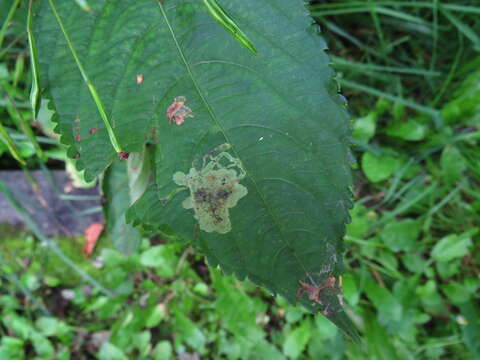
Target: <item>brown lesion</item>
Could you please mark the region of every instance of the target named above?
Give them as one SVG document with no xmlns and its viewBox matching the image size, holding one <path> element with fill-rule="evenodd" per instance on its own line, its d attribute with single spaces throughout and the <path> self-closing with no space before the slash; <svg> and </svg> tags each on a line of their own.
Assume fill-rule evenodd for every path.
<svg viewBox="0 0 480 360">
<path fill-rule="evenodd" d="M 299 283 L 300 287 L 297 294 L 297 299 L 300 299 L 306 293 L 308 296 L 309 300 L 321 305 L 323 304 L 320 297 L 322 290 L 327 289 L 325 288 L 330 288 L 334 289 L 335 287 L 336 278 L 333 276 L 329 276 L 326 280 L 322 285 L 313 285 L 305 282 L 299 279 Z"/>
<path fill-rule="evenodd" d="M 99 129 L 98 127 L 93 127 L 89 129 L 88 133 L 91 135 L 95 134 Z"/>
<path fill-rule="evenodd" d="M 179 96 L 174 98 L 174 100 L 171 105 L 167 108 L 166 117 L 169 118 L 170 122 L 180 126 L 185 123 L 185 119 L 189 117 L 193 117 L 192 111 L 189 107 L 185 105 L 186 101 L 186 96 Z"/>
</svg>

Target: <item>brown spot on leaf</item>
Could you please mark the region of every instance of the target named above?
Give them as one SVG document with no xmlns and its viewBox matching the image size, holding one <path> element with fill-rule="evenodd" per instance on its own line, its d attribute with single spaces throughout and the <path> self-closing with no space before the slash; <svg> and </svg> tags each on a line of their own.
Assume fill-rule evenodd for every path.
<svg viewBox="0 0 480 360">
<path fill-rule="evenodd" d="M 172 104 L 167 108 L 166 117 L 170 119 L 170 122 L 180 126 L 185 123 L 185 118 L 189 117 L 193 117 L 191 109 L 185 105 L 186 100 L 186 96 L 180 96 L 175 98 Z"/>
<path fill-rule="evenodd" d="M 88 131 L 90 135 L 92 135 L 96 133 L 99 129 L 98 127 L 92 127 L 94 128 L 90 128 L 89 131 Z"/>
<path fill-rule="evenodd" d="M 138 84 L 142 84 L 144 80 L 143 74 L 137 74 L 136 79 L 136 83 Z"/>
<path fill-rule="evenodd" d="M 333 288 L 335 284 L 336 278 L 330 275 L 322 285 L 312 285 L 305 282 L 301 280 L 299 282 L 300 288 L 298 291 L 297 298 L 299 299 L 306 293 L 308 296 L 309 300 L 319 304 L 323 304 L 320 298 L 320 294 L 322 289 L 329 288 Z"/>
<path fill-rule="evenodd" d="M 80 158 L 80 153 L 78 152 L 74 154 L 73 157 L 75 159 L 76 159 Z"/>
</svg>

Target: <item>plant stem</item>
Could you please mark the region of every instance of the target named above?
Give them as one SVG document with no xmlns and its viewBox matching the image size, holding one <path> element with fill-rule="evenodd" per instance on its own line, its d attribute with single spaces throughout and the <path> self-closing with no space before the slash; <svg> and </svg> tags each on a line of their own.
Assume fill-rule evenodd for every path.
<svg viewBox="0 0 480 360">
<path fill-rule="evenodd" d="M 15 0 L 12 5 L 6 18 L 5 21 L 0 30 L 0 48 L 2 48 L 2 46 L 6 31 L 10 22 L 13 17 L 18 6 L 20 2 L 20 0 Z"/>
<path fill-rule="evenodd" d="M 3 126 L 1 122 L 0 123 L 0 140 L 3 140 L 7 146 L 11 154 L 22 166 L 26 166 L 26 162 L 25 161 L 22 157 L 18 149 L 13 140 Z"/>
</svg>

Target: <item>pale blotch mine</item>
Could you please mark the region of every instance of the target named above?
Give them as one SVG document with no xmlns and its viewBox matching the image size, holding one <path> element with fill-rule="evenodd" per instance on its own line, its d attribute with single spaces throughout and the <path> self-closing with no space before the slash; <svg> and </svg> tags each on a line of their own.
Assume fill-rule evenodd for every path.
<svg viewBox="0 0 480 360">
<path fill-rule="evenodd" d="M 193 209 L 195 218 L 199 223 L 200 229 L 207 232 L 217 232 L 221 234 L 228 233 L 231 229 L 231 223 L 229 217 L 229 209 L 235 206 L 240 199 L 247 195 L 248 191 L 247 188 L 239 183 L 245 176 L 245 172 L 239 159 L 235 158 L 225 151 L 230 148 L 230 144 L 224 144 L 209 152 L 203 159 L 203 164 L 201 169 L 191 168 L 188 174 L 181 172 L 176 172 L 173 176 L 173 180 L 176 184 L 189 187 L 190 192 L 190 196 L 184 200 L 182 204 L 185 209 Z M 217 156 L 212 155 L 220 151 Z M 222 161 L 228 163 L 223 166 Z"/>
</svg>

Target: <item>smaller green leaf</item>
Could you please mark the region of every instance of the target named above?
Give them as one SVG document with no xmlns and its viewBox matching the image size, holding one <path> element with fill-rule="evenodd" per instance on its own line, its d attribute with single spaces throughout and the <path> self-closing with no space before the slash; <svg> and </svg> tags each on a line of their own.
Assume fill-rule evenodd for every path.
<svg viewBox="0 0 480 360">
<path fill-rule="evenodd" d="M 156 344 L 152 353 L 152 356 L 154 360 L 168 360 L 172 359 L 172 353 L 173 351 L 171 343 L 169 341 L 163 340 L 165 341 L 161 341 Z"/>
<path fill-rule="evenodd" d="M 178 340 L 189 345 L 195 349 L 200 350 L 205 346 L 206 342 L 206 337 L 198 326 L 179 311 L 176 311 L 175 316 L 175 323 L 174 325 Z"/>
<path fill-rule="evenodd" d="M 414 120 L 410 120 L 406 121 L 402 121 L 394 122 L 388 125 L 386 129 L 386 133 L 391 136 L 399 138 L 403 140 L 410 141 L 418 141 L 424 139 L 427 133 L 427 127 L 424 125 Z"/>
<path fill-rule="evenodd" d="M 465 79 L 457 88 L 451 99 L 441 110 L 441 114 L 446 124 L 455 122 L 456 124 L 460 119 L 464 124 L 473 123 L 474 119 L 478 118 L 480 111 L 480 103 L 478 100 L 480 96 L 480 70 L 477 70 L 468 74 Z"/>
<path fill-rule="evenodd" d="M 38 333 L 33 333 L 31 337 L 32 343 L 35 350 L 38 355 L 46 357 L 52 357 L 55 351 L 55 350 L 51 342 L 44 336 Z"/>
<path fill-rule="evenodd" d="M 454 259 L 463 257 L 469 252 L 469 248 L 472 246 L 472 242 L 471 237 L 478 232 L 479 228 L 476 228 L 459 235 L 455 234 L 448 235 L 440 240 L 434 247 L 431 254 L 432 258 L 440 262 L 447 262 Z"/>
<path fill-rule="evenodd" d="M 152 328 L 158 326 L 165 317 L 166 315 L 166 308 L 164 304 L 155 304 L 149 311 L 149 315 L 147 316 L 145 326 L 148 328 Z"/>
<path fill-rule="evenodd" d="M 194 292 L 203 296 L 207 296 L 209 292 L 208 285 L 202 282 L 195 284 L 194 288 L 193 289 Z"/>
<path fill-rule="evenodd" d="M 57 334 L 59 330 L 60 326 L 60 323 L 57 318 L 53 317 L 41 317 L 37 319 L 35 323 L 36 327 L 39 331 L 39 332 L 45 336 L 53 336 Z"/>
<path fill-rule="evenodd" d="M 449 279 L 454 276 L 460 273 L 461 267 L 461 260 L 462 259 L 458 258 L 453 260 L 445 262 L 440 261 L 436 263 L 436 269 L 439 275 L 442 279 Z"/>
<path fill-rule="evenodd" d="M 364 117 L 360 118 L 354 120 L 353 125 L 353 131 L 352 136 L 356 139 L 362 141 L 367 142 L 375 135 L 377 116 L 376 112 L 371 112 Z"/>
<path fill-rule="evenodd" d="M 123 353 L 123 351 L 114 345 L 108 342 L 104 342 L 102 346 L 98 355 L 99 360 L 128 360 L 127 356 Z"/>
<path fill-rule="evenodd" d="M 410 271 L 414 273 L 420 273 L 424 271 L 426 267 L 426 261 L 423 257 L 421 251 L 411 252 L 405 253 L 402 257 L 402 261 L 405 267 Z"/>
<path fill-rule="evenodd" d="M 138 350 L 141 356 L 147 356 L 151 349 L 151 335 L 150 331 L 143 331 L 136 334 L 132 337 L 132 341 L 135 346 Z"/>
<path fill-rule="evenodd" d="M 236 336 L 237 342 L 243 342 L 242 351 L 246 346 L 250 347 L 264 338 L 265 334 L 261 326 L 257 323 L 258 315 L 265 311 L 264 304 L 256 301 L 247 295 L 243 289 L 237 286 L 231 277 L 222 276 L 220 272 L 215 269 L 211 269 L 212 284 L 217 296 L 215 303 L 215 307 L 217 312 L 221 317 L 222 326 Z"/>
<path fill-rule="evenodd" d="M 39 277 L 33 274 L 27 273 L 25 273 L 21 275 L 20 279 L 23 285 L 28 289 L 32 291 L 34 291 L 38 289 L 41 285 Z"/>
<path fill-rule="evenodd" d="M 9 314 L 3 317 L 2 321 L 6 328 L 10 329 L 12 331 L 19 337 L 25 340 L 29 339 L 31 335 L 35 332 L 35 330 L 28 320 L 15 314 Z"/>
<path fill-rule="evenodd" d="M 443 291 L 452 302 L 454 304 L 462 304 L 470 300 L 471 295 L 467 288 L 464 285 L 457 282 L 452 282 L 442 286 Z"/>
<path fill-rule="evenodd" d="M 287 323 L 293 323 L 297 322 L 303 318 L 304 314 L 308 313 L 305 308 L 298 306 L 289 306 L 286 311 L 285 316 Z"/>
<path fill-rule="evenodd" d="M 372 313 L 367 313 L 365 317 L 366 321 L 366 342 L 368 345 L 370 355 L 378 359 L 391 359 L 393 360 L 398 359 L 395 349 L 391 341 L 392 337 L 387 334 L 384 328 L 380 325 L 375 317 Z"/>
<path fill-rule="evenodd" d="M 305 349 L 311 336 L 311 326 L 310 321 L 304 321 L 300 326 L 294 329 L 294 330 L 287 334 L 285 341 L 283 345 L 283 353 L 290 358 L 295 359 L 299 357 Z"/>
<path fill-rule="evenodd" d="M 140 263 L 145 266 L 157 268 L 159 275 L 166 277 L 170 277 L 174 276 L 175 272 L 175 268 L 177 263 L 178 258 L 176 255 L 176 245 L 159 245 L 150 248 L 142 253 L 140 257 Z"/>
<path fill-rule="evenodd" d="M 105 266 L 114 268 L 114 267 L 118 266 L 123 263 L 124 263 L 125 259 L 125 256 L 123 255 L 118 251 L 113 249 L 107 248 L 103 249 L 102 248 L 101 256 L 102 262 L 103 262 Z"/>
<path fill-rule="evenodd" d="M 423 285 L 418 286 L 415 290 L 416 294 L 426 308 L 430 311 L 435 313 L 443 311 L 443 300 L 437 288 L 435 281 L 429 280 Z"/>
<path fill-rule="evenodd" d="M 414 249 L 417 245 L 417 239 L 420 233 L 421 229 L 421 223 L 412 219 L 406 219 L 395 222 L 389 222 L 384 228 L 381 232 L 380 235 L 383 241 L 388 247 L 394 251 L 405 251 Z"/>
<path fill-rule="evenodd" d="M 352 219 L 351 223 L 346 226 L 347 231 L 347 235 L 354 238 L 361 239 L 365 236 L 370 229 L 372 225 L 377 219 L 377 215 L 375 211 L 369 210 L 364 206 L 357 203 L 354 207 L 350 212 L 350 215 Z"/>
<path fill-rule="evenodd" d="M 365 289 L 366 294 L 372 302 L 378 311 L 379 320 L 381 324 L 387 324 L 391 322 L 397 322 L 401 320 L 403 312 L 402 306 L 398 299 L 393 296 L 391 292 L 387 289 L 370 280 L 367 283 Z"/>
<path fill-rule="evenodd" d="M 447 146 L 443 149 L 440 161 L 441 166 L 442 170 L 443 179 L 448 183 L 452 183 L 456 181 L 460 178 L 462 174 L 467 168 L 467 163 L 465 159 L 462 155 L 458 148 L 451 146 Z"/>
<path fill-rule="evenodd" d="M 346 273 L 342 278 L 343 285 L 342 285 L 344 293 L 345 298 L 348 304 L 352 305 L 350 306 L 355 306 L 359 301 L 360 297 L 360 293 L 359 291 L 353 275 L 349 273 Z"/>
<path fill-rule="evenodd" d="M 377 156 L 370 152 L 365 152 L 362 158 L 362 168 L 367 178 L 372 182 L 379 182 L 387 179 L 397 170 L 398 170 L 402 163 L 400 159 L 391 155 L 384 154 Z"/>
<path fill-rule="evenodd" d="M 273 345 L 272 344 L 265 341 L 262 341 L 255 345 L 253 349 L 252 350 L 251 354 L 254 354 L 254 357 L 251 357 L 251 359 L 266 360 L 285 360 L 285 358 L 279 350 Z"/>
<path fill-rule="evenodd" d="M 20 339 L 8 336 L 2 336 L 0 344 L 0 359 L 24 359 L 24 342 Z"/>
</svg>

